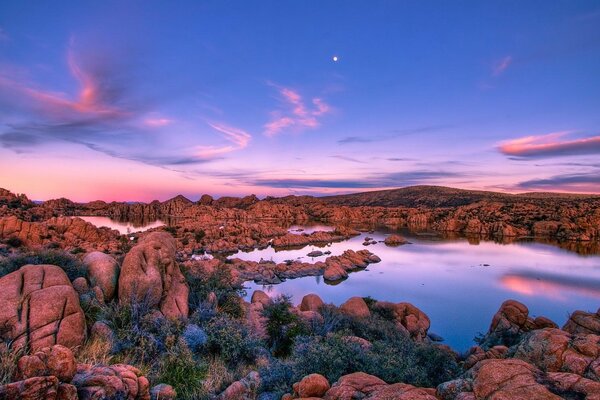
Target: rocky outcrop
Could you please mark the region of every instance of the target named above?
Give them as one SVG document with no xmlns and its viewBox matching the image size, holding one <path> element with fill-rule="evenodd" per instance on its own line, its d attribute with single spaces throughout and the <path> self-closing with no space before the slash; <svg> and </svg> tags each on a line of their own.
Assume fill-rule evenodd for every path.
<svg viewBox="0 0 600 400">
<path fill-rule="evenodd" d="M 76 394 L 75 392 L 75 397 L 67 397 L 63 396 L 59 397 L 59 388 L 60 384 L 58 379 L 53 376 L 46 376 L 42 377 L 36 377 L 11 383 L 6 385 L 0 386 L 0 400 L 43 400 L 77 400 Z M 63 393 L 67 391 L 63 390 L 60 392 Z"/>
<path fill-rule="evenodd" d="M 104 301 L 109 301 L 113 299 L 117 293 L 117 287 L 120 268 L 116 260 L 110 255 L 98 251 L 87 254 L 83 261 L 87 268 L 87 273 L 88 279 L 92 288 L 97 287 L 101 290 Z"/>
<path fill-rule="evenodd" d="M 395 234 L 391 234 L 385 238 L 384 243 L 388 246 L 398 246 L 409 243 L 407 239 L 399 235 Z"/>
<path fill-rule="evenodd" d="M 44 348 L 30 355 L 26 355 L 20 358 L 17 364 L 17 379 L 24 380 L 35 377 L 50 376 L 56 376 L 60 382 L 70 383 L 73 378 L 77 369 L 77 365 L 73 354 L 70 349 L 60 345 Z"/>
<path fill-rule="evenodd" d="M 590 313 L 583 311 L 575 311 L 570 315 L 568 320 L 562 329 L 570 333 L 575 334 L 593 334 L 600 335 L 600 309 L 595 313 Z"/>
<path fill-rule="evenodd" d="M 371 400 L 382 399 L 407 400 L 436 400 L 435 393 L 435 389 L 419 388 L 407 384 L 399 383 L 389 385 L 382 380 L 374 376 L 362 372 L 358 372 L 343 376 L 327 391 L 323 398 L 326 400 L 342 400 L 365 399 Z"/>
<path fill-rule="evenodd" d="M 142 375 L 141 371 L 133 366 L 122 364 L 107 366 L 98 365 L 94 366 L 87 364 L 79 364 L 77 368 L 77 372 L 71 383 L 76 386 L 79 400 L 116 399 L 139 400 L 150 400 L 150 389 L 148 379 Z"/>
<path fill-rule="evenodd" d="M 374 307 L 386 309 L 394 318 L 399 328 L 406 331 L 413 340 L 420 342 L 426 340 L 430 326 L 430 319 L 425 313 L 415 306 L 407 302 L 394 303 L 378 301 Z"/>
<path fill-rule="evenodd" d="M 502 360 L 491 359 L 482 361 L 476 364 L 463 378 L 441 384 L 437 389 L 438 397 L 444 400 L 485 400 L 489 399 L 538 400 L 561 400 L 561 397 L 553 393 L 544 385 L 538 381 L 542 380 L 542 373 L 535 367 L 521 360 L 508 359 Z"/>
<path fill-rule="evenodd" d="M 117 250 L 119 233 L 117 231 L 113 231 L 107 228 L 97 228 L 92 224 L 79 218 L 63 217 L 57 217 L 51 218 L 43 222 L 30 222 L 19 219 L 15 216 L 0 218 L 0 239 L 5 238 L 18 238 L 24 243 L 29 246 L 37 246 L 55 243 L 64 248 L 71 248 L 80 247 L 87 250 L 102 249 L 113 251 Z"/>
<path fill-rule="evenodd" d="M 293 385 L 294 395 L 301 398 L 322 397 L 330 389 L 330 385 L 327 379 L 323 376 L 319 374 L 310 374 L 301 379 L 301 380 Z"/>
<path fill-rule="evenodd" d="M 260 384 L 260 377 L 258 373 L 254 371 L 252 371 L 244 378 L 231 384 L 217 398 L 217 400 L 252 400 L 256 398 L 256 394 Z"/>
<path fill-rule="evenodd" d="M 497 345 L 501 345 L 510 346 L 518 342 L 522 335 L 536 329 L 549 328 L 556 328 L 557 326 L 554 322 L 544 317 L 533 318 L 529 316 L 529 309 L 523 304 L 514 300 L 507 300 L 501 306 L 499 310 L 494 316 L 490 327 L 482 343 L 482 348 L 488 348 Z"/>
<path fill-rule="evenodd" d="M 147 302 L 149 307 L 154 307 L 159 309 L 166 318 L 187 318 L 189 310 L 188 305 L 189 288 L 176 260 L 176 242 L 167 232 L 152 232 L 142 237 L 137 245 L 129 251 L 123 262 L 118 283 L 118 293 L 119 301 L 126 304 L 134 301 L 141 302 Z"/>
<path fill-rule="evenodd" d="M 12 341 L 13 347 L 18 348 L 26 347 L 34 351 L 56 344 L 60 344 L 70 348 L 83 344 L 86 336 L 85 316 L 80 306 L 78 294 L 73 288 L 66 274 L 61 268 L 51 265 L 27 265 L 14 272 L 0 278 L 0 323 L 2 339 Z"/>
<path fill-rule="evenodd" d="M 567 372 L 591 379 L 600 381 L 600 336 L 589 334 L 577 334 L 573 335 L 558 329 L 549 328 L 540 330 L 536 330 L 528 334 L 511 350 L 512 356 L 532 364 L 542 370 L 552 372 Z"/>
</svg>

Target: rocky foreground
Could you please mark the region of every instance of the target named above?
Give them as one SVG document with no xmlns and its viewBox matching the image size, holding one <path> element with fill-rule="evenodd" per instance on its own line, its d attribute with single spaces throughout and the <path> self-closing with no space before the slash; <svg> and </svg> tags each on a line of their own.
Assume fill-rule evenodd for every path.
<svg viewBox="0 0 600 400">
<path fill-rule="evenodd" d="M 526 305 L 507 300 L 493 318 L 489 330 L 467 354 L 460 354 L 437 342 L 440 338 L 429 331 L 430 319 L 414 305 L 353 297 L 338 307 L 327 305 L 315 294 L 305 296 L 297 306 L 255 290 L 249 303 L 230 290 L 236 280 L 259 279 L 287 270 L 281 264 L 258 268 L 258 263 L 236 261 L 232 264 L 219 264 L 214 260 L 185 265 L 177 261 L 177 241 L 166 232 L 152 232 L 142 235 L 121 261 L 97 250 L 83 255 L 81 274 L 71 280 L 61 265 L 24 265 L 0 277 L 0 332 L 3 381 L 0 390 L 0 399 L 162 399 L 187 398 L 250 399 L 256 398 L 391 399 L 463 400 L 468 399 L 600 399 L 600 312 L 575 311 L 562 329 L 545 317 L 530 318 Z M 313 265 L 297 264 L 298 273 L 325 273 L 329 269 L 362 268 L 377 259 L 367 251 L 349 252 Z M 224 270 L 235 272 L 217 286 L 210 282 Z M 289 378 L 275 378 L 277 369 L 289 367 Z M 216 358 L 224 360 L 220 372 L 212 372 Z M 342 352 L 336 355 L 322 353 L 319 346 Z M 425 374 L 410 372 L 414 362 Z M 203 389 L 191 393 L 191 384 Z M 385 363 L 400 363 L 389 370 Z M 382 362 L 386 351 L 393 356 Z M 404 356 L 412 365 L 401 364 Z M 220 383 L 207 386 L 221 376 Z M 212 367 L 199 367 L 208 361 Z M 418 382 L 436 383 L 431 387 Z"/>
</svg>

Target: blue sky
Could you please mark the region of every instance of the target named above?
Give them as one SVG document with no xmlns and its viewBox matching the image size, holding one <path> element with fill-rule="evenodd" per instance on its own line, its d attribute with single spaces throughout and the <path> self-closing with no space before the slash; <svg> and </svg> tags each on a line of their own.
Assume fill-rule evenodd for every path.
<svg viewBox="0 0 600 400">
<path fill-rule="evenodd" d="M 596 1 L 318 1 L 36 2 L 22 1 L 0 3 L 0 186 L 41 199 L 64 196 L 79 200 L 137 200 L 164 199 L 180 193 L 196 199 L 202 193 L 221 195 L 270 195 L 339 193 L 422 184 L 434 184 L 486 190 L 600 192 L 600 3 Z"/>
</svg>

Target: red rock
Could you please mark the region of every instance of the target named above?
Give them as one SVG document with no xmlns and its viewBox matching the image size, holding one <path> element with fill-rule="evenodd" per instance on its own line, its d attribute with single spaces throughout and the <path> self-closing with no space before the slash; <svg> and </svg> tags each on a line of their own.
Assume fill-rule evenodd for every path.
<svg viewBox="0 0 600 400">
<path fill-rule="evenodd" d="M 320 297 L 316 294 L 312 293 L 304 296 L 301 301 L 300 308 L 301 311 L 312 311 L 319 312 L 324 303 Z"/>
<path fill-rule="evenodd" d="M 579 333 L 588 334 L 593 334 L 600 335 L 600 309 L 595 313 L 590 313 L 583 311 L 576 311 L 571 314 L 568 320 L 562 329 L 570 333 L 575 334 Z"/>
<path fill-rule="evenodd" d="M 327 379 L 323 376 L 319 374 L 311 374 L 304 377 L 298 384 L 295 390 L 299 397 L 303 398 L 314 397 L 321 397 L 330 389 L 330 385 Z"/>
<path fill-rule="evenodd" d="M 343 376 L 329 389 L 323 398 L 327 400 L 352 400 L 358 398 L 362 398 L 370 394 L 387 385 L 384 381 L 374 376 L 361 372 L 357 372 Z"/>
<path fill-rule="evenodd" d="M 46 376 L 42 377 L 35 377 L 20 381 L 0 386 L 0 400 L 57 400 L 59 382 L 57 378 L 53 376 Z"/>
<path fill-rule="evenodd" d="M 150 392 L 151 396 L 151 400 L 175 400 L 177 396 L 175 389 L 170 385 L 164 384 L 160 384 L 153 387 Z"/>
<path fill-rule="evenodd" d="M 13 348 L 20 348 L 27 346 L 34 351 L 56 344 L 60 344 L 70 348 L 82 345 L 86 336 L 85 318 L 79 303 L 79 298 L 64 271 L 60 267 L 49 265 L 26 265 L 18 270 L 0 278 L 0 326 L 6 327 L 6 332 L 2 338 L 13 341 Z"/>
<path fill-rule="evenodd" d="M 399 235 L 395 234 L 391 234 L 385 238 L 384 243 L 388 246 L 398 246 L 403 245 L 409 243 L 407 239 Z"/>
<path fill-rule="evenodd" d="M 18 369 L 18 379 L 23 380 L 34 377 L 47 376 L 56 376 L 60 382 L 67 383 L 71 381 L 76 372 L 76 362 L 73 354 L 70 349 L 60 345 L 44 348 L 31 355 L 27 355 L 20 358 L 17 365 Z"/>
<path fill-rule="evenodd" d="M 270 297 L 264 292 L 260 290 L 255 290 L 251 298 L 251 303 L 259 303 L 263 305 L 263 307 L 269 305 L 272 301 Z"/>
<path fill-rule="evenodd" d="M 109 398 L 121 398 L 131 400 L 150 400 L 149 382 L 142 374 L 140 370 L 132 366 L 123 364 L 119 364 L 108 366 L 79 364 L 75 375 L 71 383 L 77 387 L 79 400 L 93 400 Z"/>
<path fill-rule="evenodd" d="M 366 303 L 362 297 L 352 297 L 340 306 L 340 311 L 347 315 L 357 318 L 368 318 L 371 314 L 369 309 Z"/>
<path fill-rule="evenodd" d="M 98 286 L 102 292 L 104 300 L 109 301 L 113 299 L 117 293 L 117 287 L 120 268 L 116 260 L 111 255 L 96 251 L 87 254 L 83 261 L 87 268 L 87 272 L 88 278 L 92 287 Z"/>
<path fill-rule="evenodd" d="M 167 232 L 151 232 L 142 238 L 136 246 L 129 251 L 124 260 L 119 277 L 118 288 L 119 301 L 126 304 L 132 301 L 147 301 L 150 307 L 158 307 L 166 318 L 187 318 L 189 310 L 188 301 L 189 289 L 185 279 L 175 259 L 176 247 L 176 242 Z"/>
</svg>

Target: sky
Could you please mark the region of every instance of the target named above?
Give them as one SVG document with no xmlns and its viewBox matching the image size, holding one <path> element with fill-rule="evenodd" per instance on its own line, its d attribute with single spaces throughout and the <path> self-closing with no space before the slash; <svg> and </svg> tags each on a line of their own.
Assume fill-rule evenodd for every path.
<svg viewBox="0 0 600 400">
<path fill-rule="evenodd" d="M 378 0 L 300 1 L 282 0 L 246 1 L 25 1 L 0 1 L 0 186 L 37 200 L 65 197 L 78 201 L 104 200 L 133 201 L 165 200 L 179 193 L 196 200 L 201 194 L 279 196 L 294 194 L 325 195 L 426 184 L 509 192 L 548 191 L 600 193 L 600 1 L 388 1 Z"/>
</svg>

